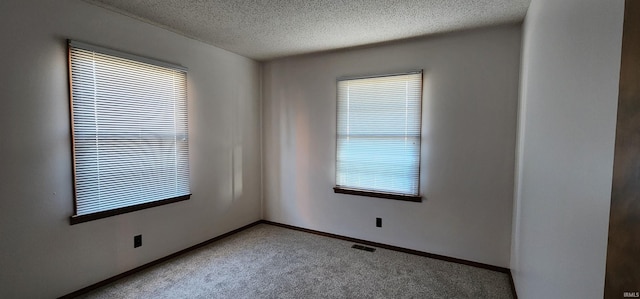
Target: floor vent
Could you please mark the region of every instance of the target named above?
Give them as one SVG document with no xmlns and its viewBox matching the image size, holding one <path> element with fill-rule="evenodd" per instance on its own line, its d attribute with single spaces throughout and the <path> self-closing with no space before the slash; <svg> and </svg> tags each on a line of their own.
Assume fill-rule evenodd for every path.
<svg viewBox="0 0 640 299">
<path fill-rule="evenodd" d="M 370 247 L 365 246 L 361 245 L 355 244 L 351 247 L 353 248 L 370 252 L 373 252 L 377 249 Z"/>
</svg>

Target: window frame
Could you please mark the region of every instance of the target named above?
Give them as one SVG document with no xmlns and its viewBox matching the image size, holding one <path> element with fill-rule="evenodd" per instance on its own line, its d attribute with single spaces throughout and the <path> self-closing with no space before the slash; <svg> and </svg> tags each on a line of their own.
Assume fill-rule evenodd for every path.
<svg viewBox="0 0 640 299">
<path fill-rule="evenodd" d="M 423 197 L 421 194 L 421 190 L 420 186 L 422 161 L 421 157 L 422 143 L 422 121 L 424 78 L 423 69 L 416 69 L 404 72 L 390 73 L 372 75 L 356 76 L 344 76 L 336 79 L 336 125 L 335 130 L 336 134 L 335 139 L 335 155 L 334 164 L 335 168 L 334 179 L 335 183 L 333 189 L 335 193 L 352 195 L 379 198 L 413 202 L 422 202 Z M 338 157 L 339 153 L 338 149 L 339 145 L 339 117 L 340 97 L 339 82 L 342 81 L 388 77 L 406 75 L 412 75 L 415 74 L 420 74 L 420 97 L 419 120 L 420 136 L 418 148 L 418 160 L 417 195 L 379 191 L 377 190 L 354 188 L 338 185 Z"/>
<path fill-rule="evenodd" d="M 155 59 L 120 51 L 75 40 L 67 39 L 67 55 L 69 98 L 69 107 L 70 135 L 73 184 L 73 215 L 69 217 L 70 224 L 73 225 L 141 210 L 187 200 L 191 198 L 190 175 L 186 174 L 189 186 L 189 192 L 186 194 L 169 198 L 135 204 L 101 211 L 78 215 L 77 179 L 76 142 L 74 123 L 73 98 L 72 59 L 71 52 L 73 48 L 77 48 L 98 53 L 128 60 L 183 72 L 187 76 L 188 70 L 186 67 Z M 185 100 L 188 104 L 188 86 L 185 84 Z M 187 146 L 187 161 L 189 161 L 189 151 Z M 188 136 L 188 113 L 186 123 Z M 187 136 L 186 141 L 190 142 Z"/>
</svg>

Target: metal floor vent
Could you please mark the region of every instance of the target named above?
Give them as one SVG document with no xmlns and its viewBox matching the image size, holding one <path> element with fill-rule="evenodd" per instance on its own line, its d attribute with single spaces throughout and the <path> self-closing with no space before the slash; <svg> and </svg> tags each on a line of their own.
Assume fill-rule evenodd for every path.
<svg viewBox="0 0 640 299">
<path fill-rule="evenodd" d="M 373 252 L 377 249 L 370 247 L 365 246 L 361 245 L 355 244 L 351 247 L 353 248 L 370 252 Z"/>
</svg>

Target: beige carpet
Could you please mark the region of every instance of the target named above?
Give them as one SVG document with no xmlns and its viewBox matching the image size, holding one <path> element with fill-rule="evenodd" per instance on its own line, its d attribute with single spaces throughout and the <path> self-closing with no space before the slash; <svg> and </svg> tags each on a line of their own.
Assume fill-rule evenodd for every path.
<svg viewBox="0 0 640 299">
<path fill-rule="evenodd" d="M 261 224 L 149 269 L 137 273 L 87 294 L 80 298 L 512 298 L 507 274 L 379 248 L 374 253 L 351 248 L 353 243 L 265 224 Z"/>
</svg>

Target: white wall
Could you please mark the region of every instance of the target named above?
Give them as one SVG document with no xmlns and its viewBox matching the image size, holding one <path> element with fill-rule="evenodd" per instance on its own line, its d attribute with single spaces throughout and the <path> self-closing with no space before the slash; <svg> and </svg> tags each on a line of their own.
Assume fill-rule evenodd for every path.
<svg viewBox="0 0 640 299">
<path fill-rule="evenodd" d="M 0 298 L 50 298 L 63 295 L 260 219 L 260 65 L 251 60 L 77 0 L 2 0 L 0 4 L 0 66 L 0 160 Z M 189 68 L 189 111 L 192 196 L 190 200 L 71 226 L 69 222 L 73 206 L 66 37 L 184 65 Z M 133 235 L 143 234 L 143 247 L 133 249 Z"/>
<path fill-rule="evenodd" d="M 518 162 L 512 257 L 511 265 L 519 298 L 599 298 L 603 296 L 616 118 L 623 12 L 623 0 L 608 1 L 594 0 L 532 0 L 524 26 L 521 93 L 519 119 Z"/>
<path fill-rule="evenodd" d="M 423 39 L 344 51 L 287 58 L 266 63 L 263 68 L 264 212 L 267 220 L 505 267 L 509 266 L 510 250 L 519 66 L 521 39 L 521 25 L 499 27 L 442 35 Z M 421 203 L 406 202 L 333 193 L 335 165 L 336 77 L 348 75 L 378 74 L 406 70 L 424 68 L 423 129 L 421 190 L 425 200 Z M 375 228 L 375 217 L 383 218 L 383 228 Z"/>
</svg>

